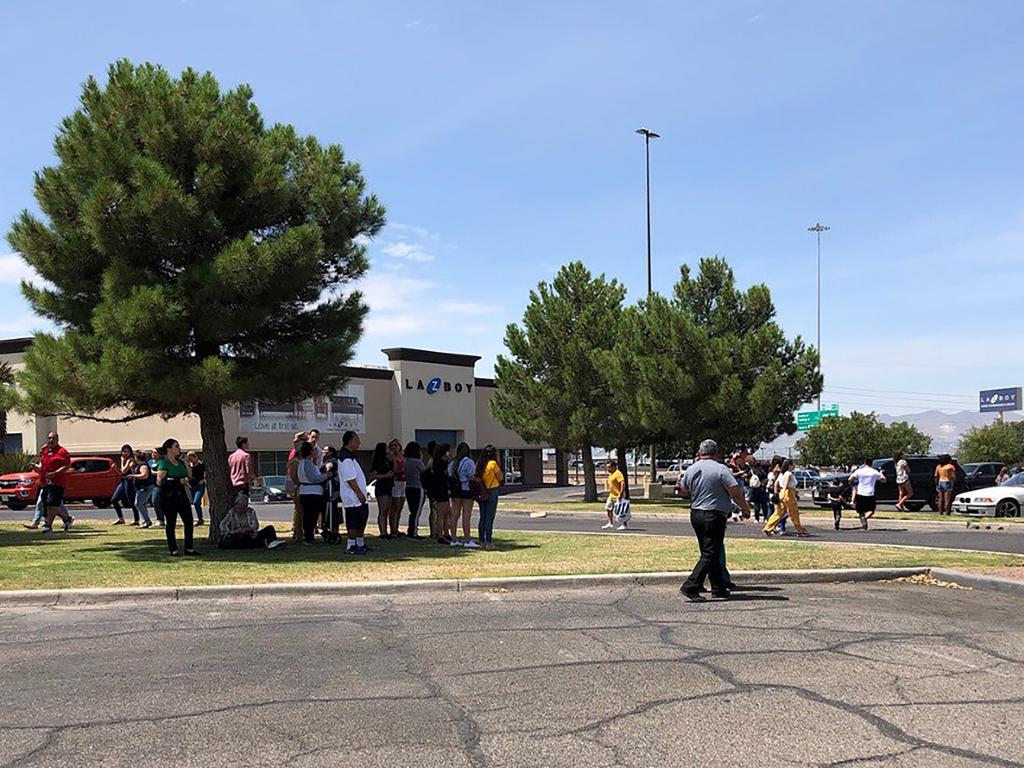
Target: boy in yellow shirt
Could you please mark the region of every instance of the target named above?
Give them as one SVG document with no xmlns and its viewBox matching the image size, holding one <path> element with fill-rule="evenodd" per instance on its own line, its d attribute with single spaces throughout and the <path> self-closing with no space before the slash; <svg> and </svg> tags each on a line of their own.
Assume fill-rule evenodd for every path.
<svg viewBox="0 0 1024 768">
<path fill-rule="evenodd" d="M 608 521 L 601 529 L 611 529 L 615 528 L 614 512 L 613 511 L 616 503 L 622 494 L 625 480 L 623 474 L 617 467 L 617 463 L 613 460 L 609 460 L 607 464 L 608 470 L 608 475 L 606 479 L 606 490 L 608 494 L 605 508 L 607 513 Z M 624 522 L 619 528 L 624 530 L 626 526 Z"/>
</svg>

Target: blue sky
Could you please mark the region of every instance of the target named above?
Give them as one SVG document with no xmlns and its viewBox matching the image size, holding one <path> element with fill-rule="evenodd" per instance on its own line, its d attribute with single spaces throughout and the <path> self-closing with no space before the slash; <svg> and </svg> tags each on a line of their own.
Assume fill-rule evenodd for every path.
<svg viewBox="0 0 1024 768">
<path fill-rule="evenodd" d="M 372 244 L 373 268 L 364 286 L 372 311 L 356 361 L 381 364 L 380 347 L 402 345 L 480 354 L 479 374 L 490 373 L 506 324 L 520 318 L 529 290 L 573 258 L 626 283 L 633 301 L 645 290 L 643 143 L 633 129 L 647 124 L 664 136 L 652 145 L 655 289 L 668 292 L 681 265 L 715 253 L 729 259 L 741 283 L 767 282 L 787 333 L 815 339 L 814 240 L 806 228 L 818 219 L 832 227 L 823 240 L 825 398 L 844 407 L 902 413 L 935 406 L 976 408 L 977 389 L 1024 384 L 1018 352 L 1024 291 L 1024 190 L 1020 185 L 1024 146 L 1024 5 L 1014 0 L 885 2 L 555 2 L 483 3 L 181 2 L 2 3 L 0 41 L 5 120 L 0 121 L 0 219 L 7 223 L 32 202 L 32 172 L 52 161 L 52 138 L 60 118 L 75 109 L 81 81 L 120 57 L 157 62 L 176 73 L 186 66 L 214 71 L 224 88 L 249 82 L 267 122 L 289 122 L 327 142 L 341 142 L 388 209 L 390 227 Z M 0 256 L 0 338 L 42 327 L 19 296 L 16 281 L 25 271 L 16 256 Z"/>
</svg>

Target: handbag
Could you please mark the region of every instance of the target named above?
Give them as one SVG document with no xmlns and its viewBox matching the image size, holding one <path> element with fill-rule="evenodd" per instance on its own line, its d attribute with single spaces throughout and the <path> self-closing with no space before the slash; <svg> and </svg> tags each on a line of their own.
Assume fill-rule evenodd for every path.
<svg viewBox="0 0 1024 768">
<path fill-rule="evenodd" d="M 469 481 L 469 490 L 471 497 L 479 503 L 483 503 L 488 500 L 490 491 L 486 487 L 483 482 L 482 479 L 474 476 Z"/>
<path fill-rule="evenodd" d="M 631 504 L 629 498 L 620 498 L 615 503 L 613 507 L 613 515 L 617 521 L 621 523 L 628 522 L 631 518 Z"/>
</svg>

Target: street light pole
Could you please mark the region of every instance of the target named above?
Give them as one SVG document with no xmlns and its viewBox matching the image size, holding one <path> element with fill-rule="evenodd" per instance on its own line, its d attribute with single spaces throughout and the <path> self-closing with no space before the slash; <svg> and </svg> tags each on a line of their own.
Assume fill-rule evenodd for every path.
<svg viewBox="0 0 1024 768">
<path fill-rule="evenodd" d="M 817 222 L 814 226 L 808 228 L 808 231 L 815 232 L 817 240 L 817 350 L 819 354 L 819 375 L 821 371 L 821 233 L 829 231 L 830 227 Z M 821 408 L 821 393 L 819 392 L 817 400 L 817 409 L 820 416 Z"/>
<path fill-rule="evenodd" d="M 647 128 L 638 128 L 635 132 L 645 138 L 646 191 L 646 227 L 647 249 L 647 293 L 649 299 L 652 294 L 651 217 L 650 170 L 650 139 L 655 138 L 660 138 L 659 134 Z M 650 447 L 650 478 L 652 482 L 657 479 L 656 450 L 653 443 Z"/>
</svg>

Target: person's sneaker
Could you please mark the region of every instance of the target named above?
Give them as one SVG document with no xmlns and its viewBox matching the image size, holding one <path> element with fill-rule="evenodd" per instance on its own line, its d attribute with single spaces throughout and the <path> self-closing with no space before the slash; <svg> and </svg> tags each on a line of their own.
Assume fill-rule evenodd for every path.
<svg viewBox="0 0 1024 768">
<path fill-rule="evenodd" d="M 52 527 L 47 526 L 43 526 L 41 530 L 41 532 L 45 534 L 52 533 L 53 531 Z"/>
<path fill-rule="evenodd" d="M 621 531 L 629 530 L 628 529 L 626 524 L 619 524 L 621 525 L 617 526 L 616 530 Z"/>
<path fill-rule="evenodd" d="M 355 554 L 360 555 L 367 555 L 370 550 L 366 545 L 361 546 L 357 545 L 355 549 Z"/>
<path fill-rule="evenodd" d="M 180 554 L 178 550 L 174 550 L 169 553 L 171 557 L 179 557 Z"/>
<path fill-rule="evenodd" d="M 712 598 L 725 600 L 729 599 L 731 595 L 728 591 L 712 591 L 711 596 L 712 594 Z"/>
<path fill-rule="evenodd" d="M 357 551 L 358 547 L 348 547 L 344 550 L 344 554 L 349 555 L 355 555 L 359 553 Z"/>
<path fill-rule="evenodd" d="M 185 551 L 185 555 L 190 556 L 199 556 L 200 552 L 196 550 L 192 549 L 186 549 Z"/>
<path fill-rule="evenodd" d="M 139 527 L 146 529 L 152 527 L 153 523 L 151 522 L 146 522 L 142 524 Z"/>
<path fill-rule="evenodd" d="M 287 546 L 287 542 L 281 539 L 276 539 L 268 543 L 268 549 L 276 549 L 283 548 Z"/>
<path fill-rule="evenodd" d="M 74 517 L 69 516 L 68 520 L 63 523 L 63 530 L 66 531 L 70 530 L 75 520 Z"/>
<path fill-rule="evenodd" d="M 614 524 L 609 522 L 600 527 L 603 530 L 613 529 L 615 527 Z"/>
<path fill-rule="evenodd" d="M 456 539 L 452 539 L 449 544 L 450 547 L 454 548 L 463 546 L 461 542 L 460 541 Z"/>
<path fill-rule="evenodd" d="M 136 527 L 140 526 L 140 522 L 138 521 L 132 521 L 134 522 L 127 524 L 130 526 Z"/>
<path fill-rule="evenodd" d="M 24 523 L 23 526 L 25 528 L 31 530 L 37 529 L 39 527 L 38 524 L 26 523 Z"/>
<path fill-rule="evenodd" d="M 837 520 L 834 524 L 834 527 L 836 531 L 839 531 L 840 529 L 840 524 Z"/>
<path fill-rule="evenodd" d="M 121 518 L 119 518 L 112 524 L 115 525 L 125 525 L 125 520 Z"/>
<path fill-rule="evenodd" d="M 464 548 L 473 549 L 478 549 L 480 548 L 479 544 L 475 541 L 469 538 L 463 545 Z"/>
<path fill-rule="evenodd" d="M 196 523 L 197 526 L 203 526 L 205 525 L 205 521 L 204 520 L 200 518 Z"/>
</svg>

